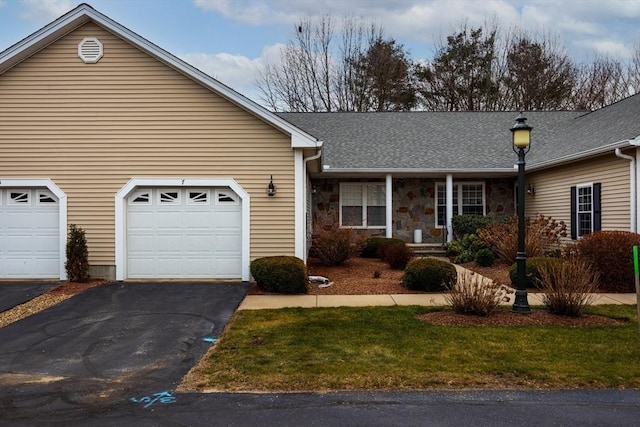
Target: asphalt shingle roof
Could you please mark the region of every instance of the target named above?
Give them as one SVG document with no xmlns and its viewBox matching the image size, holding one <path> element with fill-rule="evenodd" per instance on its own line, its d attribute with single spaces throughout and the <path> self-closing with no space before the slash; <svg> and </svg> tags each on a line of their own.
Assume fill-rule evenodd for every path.
<svg viewBox="0 0 640 427">
<path fill-rule="evenodd" d="M 510 130 L 520 112 L 399 112 L 341 113 L 277 113 L 284 119 L 323 141 L 323 164 L 331 170 L 369 171 L 423 171 L 513 169 L 516 158 L 512 150 Z M 638 136 L 640 132 L 640 95 L 636 95 L 605 108 L 592 112 L 559 111 L 527 112 L 527 123 L 533 127 L 531 150 L 526 162 L 546 162 Z"/>
</svg>

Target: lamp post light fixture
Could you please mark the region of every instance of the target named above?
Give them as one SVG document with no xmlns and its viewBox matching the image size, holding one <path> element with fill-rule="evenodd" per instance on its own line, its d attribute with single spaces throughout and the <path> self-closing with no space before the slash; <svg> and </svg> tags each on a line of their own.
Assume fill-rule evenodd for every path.
<svg viewBox="0 0 640 427">
<path fill-rule="evenodd" d="M 511 129 L 512 135 L 513 149 L 518 155 L 518 192 L 517 196 L 518 234 L 518 249 L 516 257 L 517 269 L 517 279 L 515 296 L 515 300 L 511 310 L 515 313 L 529 314 L 531 311 L 528 301 L 526 286 L 526 263 L 525 240 L 526 229 L 525 226 L 525 156 L 528 152 L 530 148 L 530 135 L 532 128 L 526 122 L 526 118 L 522 111 Z"/>
</svg>

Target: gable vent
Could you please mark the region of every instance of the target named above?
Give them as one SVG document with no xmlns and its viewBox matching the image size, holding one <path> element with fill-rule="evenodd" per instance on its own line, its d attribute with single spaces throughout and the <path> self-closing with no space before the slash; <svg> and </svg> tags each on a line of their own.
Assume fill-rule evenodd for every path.
<svg viewBox="0 0 640 427">
<path fill-rule="evenodd" d="M 83 39 L 78 46 L 78 55 L 82 61 L 89 64 L 96 63 L 102 58 L 103 54 L 103 45 L 97 38 L 93 37 L 89 37 Z"/>
</svg>

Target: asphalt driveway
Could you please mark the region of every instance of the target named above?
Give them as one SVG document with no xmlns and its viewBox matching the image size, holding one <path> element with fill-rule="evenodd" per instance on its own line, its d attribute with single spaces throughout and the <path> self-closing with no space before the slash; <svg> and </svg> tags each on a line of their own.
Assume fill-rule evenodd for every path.
<svg viewBox="0 0 640 427">
<path fill-rule="evenodd" d="M 26 302 L 38 296 L 43 294 L 59 285 L 61 282 L 0 282 L 0 312 L 8 310 L 18 305 Z"/>
<path fill-rule="evenodd" d="M 0 329 L 0 420 L 24 420 L 43 419 L 70 422 L 84 419 L 159 393 L 173 390 L 183 376 L 203 355 L 221 333 L 229 319 L 247 292 L 249 285 L 242 283 L 113 283 L 90 289 L 51 308 Z"/>
</svg>

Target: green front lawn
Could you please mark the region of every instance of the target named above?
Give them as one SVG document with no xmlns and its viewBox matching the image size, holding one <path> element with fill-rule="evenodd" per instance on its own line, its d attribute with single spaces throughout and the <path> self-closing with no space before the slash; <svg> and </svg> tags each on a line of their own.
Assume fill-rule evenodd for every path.
<svg viewBox="0 0 640 427">
<path fill-rule="evenodd" d="M 436 326 L 417 320 L 415 316 L 431 310 L 424 307 L 401 307 L 331 308 L 239 311 L 215 348 L 196 371 L 198 387 L 217 390 L 290 391 L 315 390 L 461 388 L 640 388 L 640 343 L 635 306 L 596 306 L 589 309 L 592 313 L 630 320 L 627 325 L 583 328 L 541 326 L 481 327 Z"/>
</svg>

